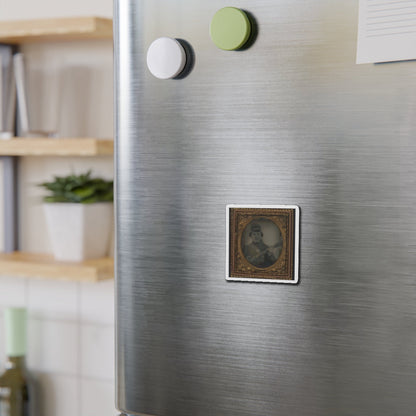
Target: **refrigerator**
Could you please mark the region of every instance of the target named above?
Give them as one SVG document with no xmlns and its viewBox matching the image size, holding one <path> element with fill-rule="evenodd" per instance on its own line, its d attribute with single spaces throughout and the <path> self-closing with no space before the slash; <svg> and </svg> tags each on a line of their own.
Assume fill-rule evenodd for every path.
<svg viewBox="0 0 416 416">
<path fill-rule="evenodd" d="M 123 415 L 178 416 L 415 416 L 416 408 L 416 61 L 356 65 L 358 6 L 357 0 L 232 0 L 115 0 L 115 20 L 116 302 L 116 406 Z"/>
</svg>

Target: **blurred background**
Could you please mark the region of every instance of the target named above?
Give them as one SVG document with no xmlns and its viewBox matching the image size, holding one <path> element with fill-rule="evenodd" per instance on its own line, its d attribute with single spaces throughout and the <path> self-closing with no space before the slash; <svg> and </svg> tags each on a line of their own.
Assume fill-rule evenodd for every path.
<svg viewBox="0 0 416 416">
<path fill-rule="evenodd" d="M 27 365 L 35 386 L 36 416 L 107 416 L 114 415 L 114 284 L 113 279 L 95 283 L 27 278 L 5 275 L 0 266 L 0 368 L 5 363 L 4 334 L 4 309 L 9 306 L 25 306 L 28 310 L 28 342 Z M 112 40 L 108 39 L 23 44 L 20 49 L 25 58 L 29 106 L 34 128 L 55 129 L 60 137 L 92 137 L 109 139 L 113 137 L 113 95 Z M 35 184 L 50 180 L 53 176 L 84 172 L 91 169 L 93 173 L 108 179 L 114 177 L 112 156 L 82 158 L 72 157 L 21 157 L 19 163 L 19 225 L 20 249 L 25 252 L 51 253 L 51 244 L 46 229 L 41 197 L 46 192 Z M 112 0 L 36 0 L 0 0 L 0 21 L 87 16 L 112 17 Z M 3 245 L 3 219 L 0 223 L 0 245 Z M 0 187 L 0 210 L 3 206 L 3 188 Z M 3 168 L 0 161 L 0 176 Z"/>
</svg>

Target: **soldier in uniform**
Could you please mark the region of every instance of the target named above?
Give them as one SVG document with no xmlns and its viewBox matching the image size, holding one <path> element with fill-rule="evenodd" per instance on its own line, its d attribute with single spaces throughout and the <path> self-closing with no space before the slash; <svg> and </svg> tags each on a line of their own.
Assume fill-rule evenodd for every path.
<svg viewBox="0 0 416 416">
<path fill-rule="evenodd" d="M 252 222 L 249 235 L 252 241 L 250 244 L 243 246 L 243 252 L 247 260 L 253 265 L 260 268 L 265 268 L 269 267 L 274 264 L 277 260 L 279 256 L 274 254 L 274 250 L 264 243 L 263 238 L 263 233 L 260 224 Z M 281 250 L 281 241 L 273 248 L 280 247 L 279 254 Z"/>
</svg>

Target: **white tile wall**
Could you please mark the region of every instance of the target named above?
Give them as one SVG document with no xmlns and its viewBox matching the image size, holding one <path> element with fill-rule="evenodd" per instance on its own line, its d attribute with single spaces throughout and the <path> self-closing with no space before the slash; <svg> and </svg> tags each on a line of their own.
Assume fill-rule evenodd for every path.
<svg viewBox="0 0 416 416">
<path fill-rule="evenodd" d="M 81 383 L 81 415 L 114 416 L 118 414 L 115 408 L 114 391 L 114 383 L 90 379 L 83 379 Z"/>
<path fill-rule="evenodd" d="M 114 323 L 114 280 L 102 281 L 99 285 L 92 283 L 82 283 L 81 286 L 80 298 L 81 304 L 81 320 L 86 323 L 94 324 L 113 325 Z"/>
<path fill-rule="evenodd" d="M 91 284 L 33 279 L 25 279 L 0 277 L 0 369 L 3 365 L 5 357 L 4 346 L 4 328 L 3 309 L 8 306 L 27 306 L 29 315 L 28 328 L 28 343 L 27 364 L 34 383 L 34 394 L 36 411 L 33 416 L 108 416 L 117 414 L 114 405 L 114 281 Z"/>
<path fill-rule="evenodd" d="M 47 320 L 29 319 L 28 335 L 30 343 L 30 349 L 28 350 L 27 361 L 28 368 L 37 371 L 69 375 L 74 376 L 78 375 L 79 358 L 78 337 L 79 325 L 75 322 L 69 322 L 54 320 Z"/>
<path fill-rule="evenodd" d="M 114 330 L 113 326 L 105 326 L 89 325 L 83 324 L 81 330 L 81 376 L 110 381 L 114 379 Z"/>
<path fill-rule="evenodd" d="M 21 278 L 0 276 L 0 313 L 5 307 L 12 306 L 22 306 L 26 305 L 26 293 L 27 295 L 26 286 L 26 280 Z"/>
<path fill-rule="evenodd" d="M 28 305 L 30 309 L 32 318 L 49 319 L 53 316 L 53 319 L 68 320 L 76 321 L 78 317 L 78 283 L 76 282 L 30 279 L 28 282 Z"/>
</svg>

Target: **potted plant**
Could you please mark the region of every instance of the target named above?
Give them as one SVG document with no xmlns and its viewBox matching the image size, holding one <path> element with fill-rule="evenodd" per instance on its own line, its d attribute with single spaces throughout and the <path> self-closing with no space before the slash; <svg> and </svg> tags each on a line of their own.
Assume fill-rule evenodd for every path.
<svg viewBox="0 0 416 416">
<path fill-rule="evenodd" d="M 113 181 L 108 181 L 101 178 L 93 178 L 89 172 L 77 176 L 73 174 L 65 177 L 55 176 L 53 182 L 42 182 L 39 186 L 46 188 L 51 193 L 43 198 L 47 225 L 51 241 L 53 253 L 57 261 L 72 261 L 76 262 L 88 259 L 104 257 L 108 254 L 113 221 Z"/>
</svg>

